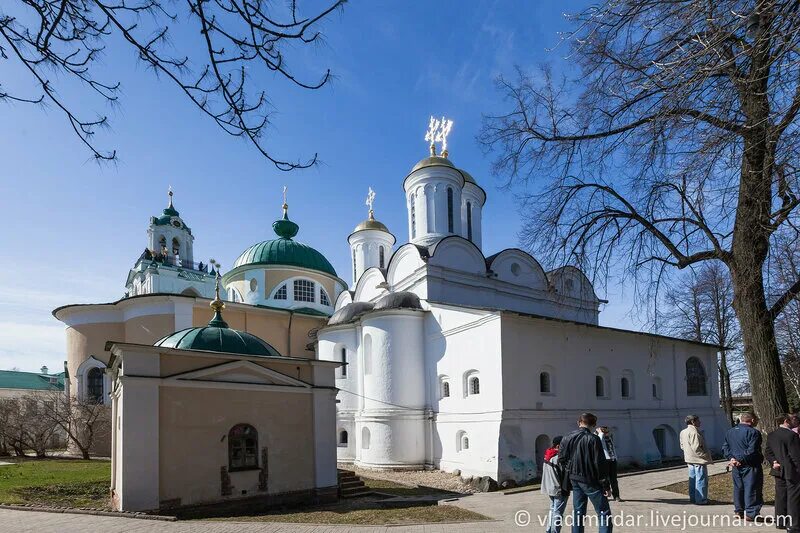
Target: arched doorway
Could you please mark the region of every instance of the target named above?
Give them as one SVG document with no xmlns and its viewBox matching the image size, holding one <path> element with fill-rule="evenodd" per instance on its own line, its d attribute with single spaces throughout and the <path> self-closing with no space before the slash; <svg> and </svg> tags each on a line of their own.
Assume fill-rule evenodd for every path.
<svg viewBox="0 0 800 533">
<path fill-rule="evenodd" d="M 652 433 L 654 440 L 662 461 L 675 458 L 680 457 L 681 453 L 678 438 L 673 428 L 665 424 L 655 427 Z"/>
<path fill-rule="evenodd" d="M 536 438 L 535 443 L 535 458 L 537 467 L 537 471 L 540 477 L 543 472 L 544 455 L 546 450 L 550 447 L 551 441 L 550 437 L 545 434 L 541 434 Z"/>
</svg>

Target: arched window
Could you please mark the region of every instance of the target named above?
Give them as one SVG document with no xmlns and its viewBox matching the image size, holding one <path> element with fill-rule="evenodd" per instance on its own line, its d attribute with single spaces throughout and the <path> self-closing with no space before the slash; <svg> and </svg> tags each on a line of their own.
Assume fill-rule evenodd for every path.
<svg viewBox="0 0 800 533">
<path fill-rule="evenodd" d="M 258 468 L 258 436 L 257 432 L 253 426 L 246 424 L 237 424 L 228 432 L 229 471 L 256 469 Z"/>
<path fill-rule="evenodd" d="M 86 400 L 90 403 L 98 404 L 103 403 L 103 382 L 104 374 L 101 368 L 96 367 L 88 370 L 86 381 L 87 386 L 86 389 Z"/>
<path fill-rule="evenodd" d="M 707 396 L 707 377 L 705 369 L 701 361 L 695 357 L 690 357 L 686 362 L 687 396 Z"/>
<path fill-rule="evenodd" d="M 467 202 L 466 206 L 467 226 L 467 236 L 468 240 L 472 241 L 473 237 L 472 220 L 472 207 L 471 202 Z"/>
<path fill-rule="evenodd" d="M 347 446 L 348 444 L 348 433 L 346 430 L 342 430 L 339 435 L 339 445 L 342 446 Z"/>
<path fill-rule="evenodd" d="M 305 279 L 297 279 L 293 281 L 294 295 L 294 302 L 315 302 L 315 284 L 313 281 Z"/>
<path fill-rule="evenodd" d="M 651 388 L 652 392 L 652 398 L 658 400 L 662 399 L 661 386 L 661 382 L 660 378 L 656 377 L 653 380 Z"/>
<path fill-rule="evenodd" d="M 445 398 L 450 397 L 450 387 L 449 378 L 446 376 L 440 376 L 439 380 L 440 388 L 440 398 Z"/>
<path fill-rule="evenodd" d="M 548 394 L 552 392 L 551 389 L 551 383 L 550 374 L 547 372 L 541 372 L 539 377 L 540 385 L 540 393 Z"/>
<path fill-rule="evenodd" d="M 161 253 L 166 250 L 167 244 L 166 238 L 162 235 L 159 240 L 159 250 L 157 250 L 157 253 Z"/>
<path fill-rule="evenodd" d="M 605 392 L 605 381 L 604 377 L 600 375 L 596 375 L 595 385 L 596 391 L 596 397 L 601 398 L 605 397 L 606 393 Z"/>
<path fill-rule="evenodd" d="M 180 244 L 178 239 L 173 237 L 172 242 L 172 251 L 173 255 L 179 255 L 180 253 Z"/>
<path fill-rule="evenodd" d="M 458 452 L 465 451 L 469 449 L 469 439 L 468 434 L 462 430 L 457 432 L 456 437 L 456 448 Z"/>
<path fill-rule="evenodd" d="M 469 395 L 475 395 L 480 394 L 480 382 L 478 376 L 474 376 L 469 379 Z"/>
<path fill-rule="evenodd" d="M 630 383 L 628 378 L 626 377 L 622 377 L 620 382 L 621 388 L 621 397 L 625 398 L 629 398 L 630 396 Z"/>
<path fill-rule="evenodd" d="M 386 268 L 385 267 L 385 250 L 383 246 L 379 246 L 379 267 L 382 269 Z"/>
<path fill-rule="evenodd" d="M 287 288 L 286 284 L 284 284 L 274 293 L 274 297 L 273 298 L 277 300 L 286 300 L 288 296 L 287 292 Z"/>
<path fill-rule="evenodd" d="M 341 366 L 341 375 L 343 378 L 347 377 L 347 352 L 346 348 L 342 347 L 340 353 L 341 361 L 343 364 L 343 366 Z"/>
<path fill-rule="evenodd" d="M 410 207 L 411 229 L 411 237 L 413 240 L 416 236 L 416 209 L 415 204 L 416 200 L 416 196 L 413 192 L 410 197 Z"/>
<path fill-rule="evenodd" d="M 454 218 L 453 195 L 453 189 L 449 187 L 447 189 L 447 214 L 448 228 L 448 232 L 453 233 L 454 229 Z"/>
<path fill-rule="evenodd" d="M 320 287 L 320 303 L 321 305 L 330 306 L 330 300 L 328 295 L 324 288 Z"/>
<path fill-rule="evenodd" d="M 462 383 L 464 397 L 480 394 L 480 382 L 479 375 L 477 370 L 470 370 L 465 373 Z"/>
<path fill-rule="evenodd" d="M 372 354 L 372 340 L 370 334 L 366 334 L 364 337 L 363 348 L 363 359 L 364 375 L 370 375 L 372 370 L 371 366 Z"/>
<path fill-rule="evenodd" d="M 258 288 L 258 282 L 256 278 L 251 278 L 249 282 L 250 293 L 251 292 L 256 292 Z"/>
<path fill-rule="evenodd" d="M 370 432 L 368 428 L 364 427 L 362 430 L 362 437 L 361 448 L 365 450 L 369 449 L 370 447 Z"/>
</svg>

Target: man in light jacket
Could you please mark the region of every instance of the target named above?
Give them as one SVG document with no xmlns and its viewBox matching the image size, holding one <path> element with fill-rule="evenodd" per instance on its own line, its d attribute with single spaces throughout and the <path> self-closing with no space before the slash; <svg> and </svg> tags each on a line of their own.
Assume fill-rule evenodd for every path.
<svg viewBox="0 0 800 533">
<path fill-rule="evenodd" d="M 688 467 L 689 483 L 688 488 L 690 503 L 701 505 L 707 504 L 708 486 L 708 480 L 707 465 L 712 462 L 712 457 L 705 444 L 703 435 L 700 431 L 701 422 L 699 417 L 695 415 L 688 415 L 685 419 L 686 427 L 680 434 L 680 445 L 684 455 L 684 460 Z"/>
</svg>

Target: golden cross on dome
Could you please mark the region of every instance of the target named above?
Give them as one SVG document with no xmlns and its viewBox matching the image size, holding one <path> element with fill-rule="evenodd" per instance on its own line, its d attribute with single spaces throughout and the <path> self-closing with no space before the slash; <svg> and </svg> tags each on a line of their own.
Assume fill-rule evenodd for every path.
<svg viewBox="0 0 800 533">
<path fill-rule="evenodd" d="M 374 219 L 373 205 L 376 194 L 370 186 L 369 191 L 366 200 L 365 204 L 369 207 L 369 217 L 371 220 Z"/>
<path fill-rule="evenodd" d="M 443 116 L 441 119 L 437 119 L 432 116 L 430 118 L 428 129 L 425 136 L 425 141 L 430 143 L 429 146 L 431 156 L 436 156 L 436 143 L 441 143 L 441 151 L 442 157 L 448 157 L 447 138 L 453 126 L 453 121 Z"/>
</svg>

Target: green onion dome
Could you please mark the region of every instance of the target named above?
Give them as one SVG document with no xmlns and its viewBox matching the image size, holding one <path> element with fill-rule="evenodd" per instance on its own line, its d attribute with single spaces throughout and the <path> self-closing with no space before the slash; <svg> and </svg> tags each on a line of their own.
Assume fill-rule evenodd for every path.
<svg viewBox="0 0 800 533">
<path fill-rule="evenodd" d="M 236 260 L 234 264 L 234 269 L 246 265 L 266 265 L 295 266 L 319 271 L 333 276 L 337 276 L 335 269 L 323 255 L 315 249 L 292 239 L 300 231 L 297 224 L 288 219 L 288 213 L 284 209 L 284 218 L 273 223 L 273 228 L 278 238 L 261 242 L 253 245 L 246 249 Z"/>
<path fill-rule="evenodd" d="M 217 286 L 217 296 L 210 306 L 215 310 L 214 316 L 207 326 L 187 328 L 168 335 L 157 341 L 153 346 L 186 350 L 221 352 L 255 356 L 280 356 L 279 352 L 268 343 L 256 336 L 246 332 L 230 328 L 222 317 L 221 312 L 225 304 L 220 300 Z"/>
</svg>

